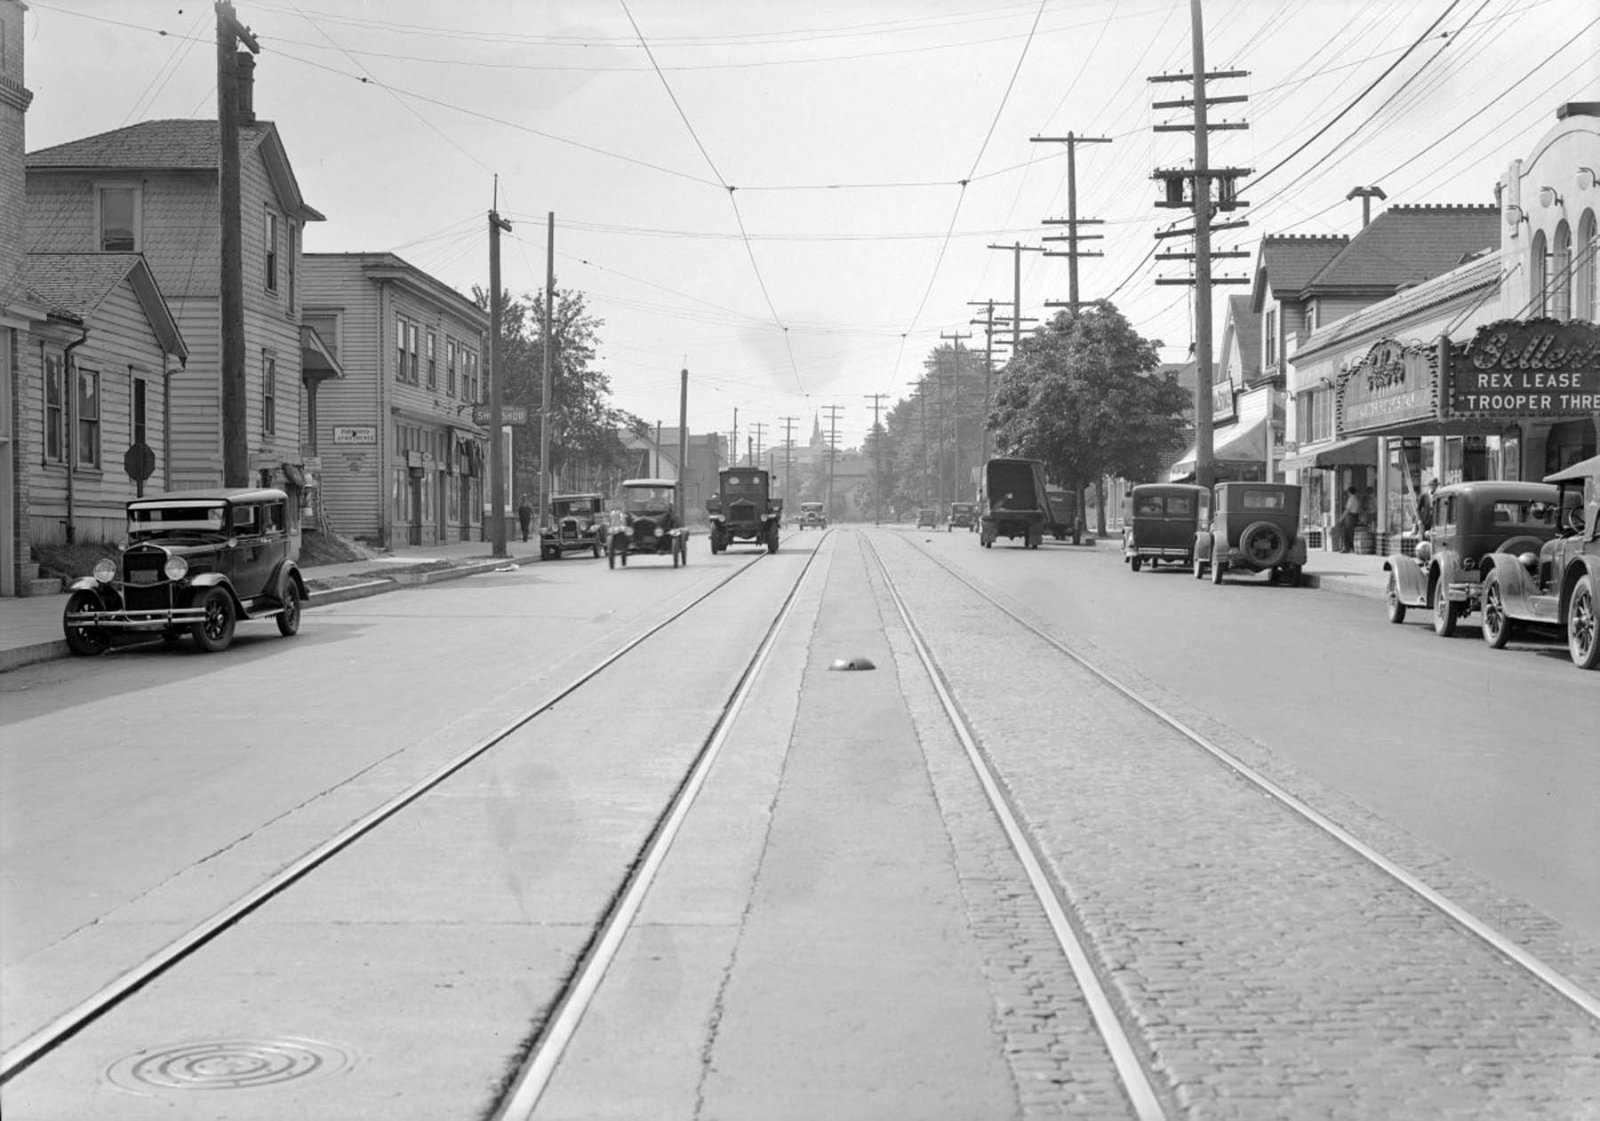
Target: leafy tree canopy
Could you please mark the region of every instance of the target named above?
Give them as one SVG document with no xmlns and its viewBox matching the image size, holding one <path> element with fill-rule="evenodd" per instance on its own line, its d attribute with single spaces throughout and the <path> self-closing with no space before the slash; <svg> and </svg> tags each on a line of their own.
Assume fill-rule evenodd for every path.
<svg viewBox="0 0 1600 1121">
<path fill-rule="evenodd" d="M 1078 490 L 1103 474 L 1141 480 L 1154 479 L 1163 455 L 1183 445 L 1188 394 L 1174 381 L 1153 375 L 1159 364 L 1158 341 L 1141 338 L 1109 300 L 1058 313 L 1045 327 L 1023 341 L 1019 350 L 999 376 L 989 421 L 1001 454 L 1041 459 L 1049 476 Z"/>
</svg>

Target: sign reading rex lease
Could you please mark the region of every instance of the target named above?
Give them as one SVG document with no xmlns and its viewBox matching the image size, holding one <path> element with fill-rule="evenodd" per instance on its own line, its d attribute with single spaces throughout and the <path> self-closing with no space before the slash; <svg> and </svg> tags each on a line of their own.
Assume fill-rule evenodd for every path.
<svg viewBox="0 0 1600 1121">
<path fill-rule="evenodd" d="M 1502 321 L 1482 327 L 1464 348 L 1451 351 L 1450 414 L 1456 416 L 1531 416 L 1576 415 L 1600 412 L 1600 328 L 1585 322 L 1538 319 L 1526 321 Z"/>
</svg>

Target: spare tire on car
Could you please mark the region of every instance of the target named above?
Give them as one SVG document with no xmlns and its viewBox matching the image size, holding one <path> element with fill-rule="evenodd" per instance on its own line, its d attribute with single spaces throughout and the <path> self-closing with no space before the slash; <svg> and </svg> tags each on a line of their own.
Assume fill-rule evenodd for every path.
<svg viewBox="0 0 1600 1121">
<path fill-rule="evenodd" d="M 1239 538 L 1239 549 L 1249 564 L 1258 569 L 1273 569 L 1282 562 L 1288 550 L 1288 537 L 1280 526 L 1268 521 L 1256 521 L 1247 526 Z"/>
</svg>

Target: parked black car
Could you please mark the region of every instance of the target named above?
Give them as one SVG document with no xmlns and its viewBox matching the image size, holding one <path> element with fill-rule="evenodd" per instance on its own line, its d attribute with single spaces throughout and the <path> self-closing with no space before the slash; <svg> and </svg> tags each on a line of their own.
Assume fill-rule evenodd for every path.
<svg viewBox="0 0 1600 1121">
<path fill-rule="evenodd" d="M 550 501 L 551 521 L 540 529 L 541 560 L 560 560 L 567 552 L 589 552 L 595 558 L 601 556 L 605 533 L 602 495 L 595 493 L 553 495 Z"/>
<path fill-rule="evenodd" d="M 1596 615 L 1600 594 L 1600 457 L 1593 457 L 1548 476 L 1543 481 L 1557 485 L 1556 519 L 1561 535 L 1545 542 L 1536 553 L 1531 550 L 1515 555 L 1496 551 L 1480 564 L 1482 637 L 1493 648 L 1503 648 L 1516 631 L 1522 629 L 1565 637 L 1572 662 L 1586 671 L 1600 666 L 1600 615 Z"/>
<path fill-rule="evenodd" d="M 713 554 L 724 552 L 733 541 L 752 541 L 773 553 L 778 552 L 783 502 L 770 496 L 770 473 L 760 468 L 736 467 L 720 470 L 719 475 L 719 493 L 708 500 L 706 506 L 710 523 L 710 547 Z"/>
<path fill-rule="evenodd" d="M 950 506 L 950 514 L 947 523 L 947 533 L 958 527 L 973 531 L 977 529 L 978 517 L 976 504 L 967 502 L 952 502 Z"/>
<path fill-rule="evenodd" d="M 273 620 L 284 637 L 297 633 L 307 590 L 292 553 L 296 544 L 286 492 L 271 488 L 228 488 L 177 492 L 136 499 L 126 504 L 129 541 L 116 557 L 99 560 L 92 576 L 73 581 L 63 615 L 64 636 L 74 655 L 98 655 L 111 648 L 117 635 L 152 633 L 174 640 L 188 633 L 202 650 L 219 653 L 231 644 L 237 620 Z"/>
<path fill-rule="evenodd" d="M 1214 490 L 1210 524 L 1195 534 L 1192 564 L 1195 578 L 1201 579 L 1209 568 L 1213 584 L 1221 584 L 1230 569 L 1269 573 L 1269 581 L 1297 587 L 1307 558 L 1306 545 L 1298 530 L 1302 490 L 1297 484 L 1229 481 L 1218 484 Z"/>
<path fill-rule="evenodd" d="M 1161 562 L 1189 568 L 1193 564 L 1195 543 L 1199 532 L 1209 527 L 1211 492 L 1206 488 L 1189 484 L 1143 484 L 1133 487 L 1127 498 L 1124 510 L 1123 557 L 1136 574 L 1146 562 L 1154 569 Z"/>
</svg>

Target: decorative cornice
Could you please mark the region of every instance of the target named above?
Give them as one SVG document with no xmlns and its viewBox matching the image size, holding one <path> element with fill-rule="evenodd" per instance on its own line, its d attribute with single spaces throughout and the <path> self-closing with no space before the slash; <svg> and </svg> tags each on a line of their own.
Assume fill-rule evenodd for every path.
<svg viewBox="0 0 1600 1121">
<path fill-rule="evenodd" d="M 0 101 L 26 113 L 34 94 L 21 84 L 9 78 L 0 78 Z"/>
</svg>

